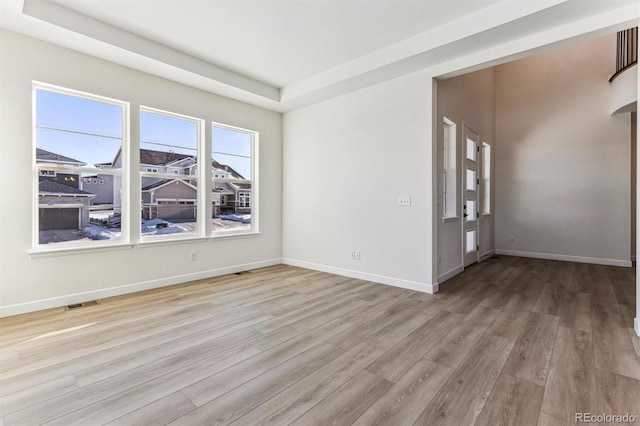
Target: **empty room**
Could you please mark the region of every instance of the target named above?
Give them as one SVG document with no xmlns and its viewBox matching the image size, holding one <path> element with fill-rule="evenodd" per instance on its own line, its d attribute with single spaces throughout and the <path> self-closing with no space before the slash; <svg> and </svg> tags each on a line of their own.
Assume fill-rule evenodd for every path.
<svg viewBox="0 0 640 426">
<path fill-rule="evenodd" d="M 640 420 L 640 289 L 637 285 L 637 102 L 640 89 L 637 60 L 640 5 L 637 0 L 422 0 L 190 0 L 5 0 L 0 3 L 0 147 L 3 158 L 0 217 L 0 426 L 53 424 L 103 425 L 218 424 L 251 425 L 500 425 L 637 424 Z"/>
</svg>

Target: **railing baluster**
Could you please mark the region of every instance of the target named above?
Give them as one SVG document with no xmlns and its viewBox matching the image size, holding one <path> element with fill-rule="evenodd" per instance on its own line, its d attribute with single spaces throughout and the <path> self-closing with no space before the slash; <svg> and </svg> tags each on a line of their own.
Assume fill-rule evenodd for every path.
<svg viewBox="0 0 640 426">
<path fill-rule="evenodd" d="M 609 81 L 613 81 L 619 74 L 627 68 L 637 64 L 638 60 L 638 26 L 627 30 L 618 32 L 617 35 L 616 62 L 616 71 Z"/>
</svg>

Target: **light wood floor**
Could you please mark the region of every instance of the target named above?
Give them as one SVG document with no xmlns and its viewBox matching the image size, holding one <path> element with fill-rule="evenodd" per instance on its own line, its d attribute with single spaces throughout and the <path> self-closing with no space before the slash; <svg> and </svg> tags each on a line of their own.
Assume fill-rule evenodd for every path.
<svg viewBox="0 0 640 426">
<path fill-rule="evenodd" d="M 634 269 L 501 257 L 484 261 L 444 284 L 435 296 L 288 266 L 279 266 L 100 301 L 100 305 L 68 311 L 58 309 L 0 320 L 0 425 L 190 424 L 281 425 L 379 424 L 396 425 L 560 425 L 573 423 L 575 412 L 634 414 L 640 423 L 640 341 L 631 328 L 635 311 Z"/>
</svg>

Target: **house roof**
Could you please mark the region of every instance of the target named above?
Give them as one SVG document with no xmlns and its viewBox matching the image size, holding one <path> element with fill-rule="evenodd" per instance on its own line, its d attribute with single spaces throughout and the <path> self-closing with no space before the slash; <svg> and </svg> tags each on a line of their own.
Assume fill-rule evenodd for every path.
<svg viewBox="0 0 640 426">
<path fill-rule="evenodd" d="M 40 148 L 36 148 L 36 157 L 37 161 L 44 162 L 68 163 L 72 164 L 87 165 L 84 162 L 68 157 L 45 150 Z"/>
<path fill-rule="evenodd" d="M 214 159 L 213 161 L 212 159 L 212 166 L 217 169 L 226 171 L 226 172 L 230 174 L 235 178 L 244 180 L 245 178 L 234 169 L 232 167 L 220 163 Z"/>
<path fill-rule="evenodd" d="M 96 195 L 79 189 L 50 180 L 43 180 L 39 182 L 39 194 L 67 194 L 72 195 L 91 196 Z"/>
<path fill-rule="evenodd" d="M 213 188 L 214 192 L 225 194 L 233 194 L 235 193 L 230 187 L 228 183 L 229 182 L 214 182 Z"/>
<path fill-rule="evenodd" d="M 194 189 L 196 189 L 196 187 L 188 182 L 180 179 L 164 179 L 162 180 L 146 186 L 142 188 L 142 191 L 150 191 L 164 186 L 172 182 L 176 181 L 181 183 Z"/>
<path fill-rule="evenodd" d="M 161 180 L 145 186 L 143 187 L 142 188 L 143 191 L 150 190 L 160 187 L 169 182 L 171 181 L 168 179 L 164 179 L 162 180 Z"/>
<path fill-rule="evenodd" d="M 173 162 L 191 157 L 191 155 L 183 154 L 172 152 L 155 151 L 155 150 L 140 149 L 140 164 L 153 165 L 165 165 Z"/>
</svg>

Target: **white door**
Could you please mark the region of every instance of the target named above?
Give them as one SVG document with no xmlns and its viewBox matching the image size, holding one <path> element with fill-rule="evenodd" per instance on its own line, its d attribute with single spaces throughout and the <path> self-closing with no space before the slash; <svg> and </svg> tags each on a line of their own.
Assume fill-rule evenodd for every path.
<svg viewBox="0 0 640 426">
<path fill-rule="evenodd" d="M 479 178 L 478 173 L 479 147 L 478 143 L 479 139 L 478 135 L 466 127 L 464 127 L 463 140 L 464 151 L 463 172 L 463 198 L 462 202 L 463 206 L 463 239 L 462 243 L 464 263 L 465 267 L 478 261 L 478 220 L 479 216 L 478 203 L 478 198 Z"/>
</svg>

